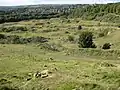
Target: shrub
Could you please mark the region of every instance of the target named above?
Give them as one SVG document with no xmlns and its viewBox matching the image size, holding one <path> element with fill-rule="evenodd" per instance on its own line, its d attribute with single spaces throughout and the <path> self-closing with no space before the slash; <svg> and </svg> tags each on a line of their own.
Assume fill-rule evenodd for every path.
<svg viewBox="0 0 120 90">
<path fill-rule="evenodd" d="M 21 44 L 34 43 L 41 43 L 48 42 L 48 39 L 43 37 L 38 36 L 40 37 L 37 36 L 37 37 L 24 38 L 20 36 L 14 35 L 8 35 L 0 34 L 0 43 L 3 44 Z"/>
<path fill-rule="evenodd" d="M 82 32 L 79 37 L 79 39 L 78 43 L 80 48 L 96 48 L 95 44 L 93 42 L 93 36 L 92 32 Z"/>
<path fill-rule="evenodd" d="M 54 51 L 59 51 L 57 45 L 55 44 L 44 43 L 40 43 L 42 44 L 37 45 L 41 47 L 41 49 L 44 49 Z"/>
<path fill-rule="evenodd" d="M 67 20 L 67 23 L 71 23 L 71 21 L 69 20 Z"/>
<path fill-rule="evenodd" d="M 13 26 L 9 27 L 3 27 L 1 28 L 1 32 L 9 32 L 18 31 L 16 32 L 21 31 L 27 31 L 28 29 L 26 27 L 22 26 Z"/>
<path fill-rule="evenodd" d="M 115 67 L 117 66 L 111 63 L 105 62 L 100 62 L 95 64 L 96 66 L 107 67 Z"/>
<path fill-rule="evenodd" d="M 78 19 L 76 22 L 77 23 L 79 23 Z"/>
<path fill-rule="evenodd" d="M 47 22 L 47 24 L 50 24 L 50 22 Z"/>
<path fill-rule="evenodd" d="M 70 42 L 74 41 L 74 36 L 69 35 L 68 38 L 68 39 Z"/>
<path fill-rule="evenodd" d="M 5 37 L 5 35 L 4 34 L 0 34 L 0 39 L 4 39 Z"/>
<path fill-rule="evenodd" d="M 69 34 L 69 32 L 67 31 L 65 31 L 65 34 Z"/>
<path fill-rule="evenodd" d="M 16 88 L 9 86 L 0 86 L 0 90 L 19 90 L 19 88 L 15 87 Z"/>
<path fill-rule="evenodd" d="M 107 36 L 109 32 L 109 30 L 108 29 L 104 29 L 106 30 L 101 31 L 98 36 L 101 37 Z"/>
<path fill-rule="evenodd" d="M 101 33 L 99 33 L 99 37 L 104 37 L 105 35 L 103 32 Z"/>
<path fill-rule="evenodd" d="M 110 43 L 105 43 L 102 48 L 103 49 L 110 49 L 111 45 Z"/>
<path fill-rule="evenodd" d="M 97 48 L 97 46 L 93 43 L 91 47 L 92 48 Z"/>
<path fill-rule="evenodd" d="M 26 39 L 32 43 L 38 43 L 36 42 L 40 43 L 39 42 L 41 43 L 48 42 L 47 38 L 36 36 L 38 37 L 34 37 L 28 38 Z"/>
<path fill-rule="evenodd" d="M 78 30 L 81 30 L 82 28 L 82 26 L 80 24 L 78 27 Z"/>
</svg>

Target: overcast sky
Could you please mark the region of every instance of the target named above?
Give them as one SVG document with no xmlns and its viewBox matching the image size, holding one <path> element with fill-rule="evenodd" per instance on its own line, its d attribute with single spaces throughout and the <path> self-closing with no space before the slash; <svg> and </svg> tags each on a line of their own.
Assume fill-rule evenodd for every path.
<svg viewBox="0 0 120 90">
<path fill-rule="evenodd" d="M 100 3 L 107 3 L 120 2 L 120 0 L 0 0 L 0 6 L 10 6 L 23 5 L 30 5 L 33 4 L 31 5 L 36 4 L 87 4 Z"/>
</svg>

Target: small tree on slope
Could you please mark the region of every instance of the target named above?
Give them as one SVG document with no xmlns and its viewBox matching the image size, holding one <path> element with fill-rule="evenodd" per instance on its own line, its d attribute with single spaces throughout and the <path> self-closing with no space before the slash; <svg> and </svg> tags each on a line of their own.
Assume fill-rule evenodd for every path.
<svg viewBox="0 0 120 90">
<path fill-rule="evenodd" d="M 80 48 L 96 48 L 95 44 L 93 42 L 93 36 L 92 32 L 86 32 L 88 31 L 84 32 L 83 32 L 80 34 L 78 43 Z"/>
</svg>

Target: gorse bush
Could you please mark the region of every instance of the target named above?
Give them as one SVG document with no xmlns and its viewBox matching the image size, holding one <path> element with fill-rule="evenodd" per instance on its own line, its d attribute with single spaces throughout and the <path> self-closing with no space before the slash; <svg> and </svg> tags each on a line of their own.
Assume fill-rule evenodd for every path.
<svg viewBox="0 0 120 90">
<path fill-rule="evenodd" d="M 65 34 L 69 34 L 71 32 L 65 31 Z"/>
<path fill-rule="evenodd" d="M 27 27 L 23 26 L 12 26 L 10 27 L 1 27 L 0 31 L 3 32 L 14 32 L 12 31 L 16 32 L 23 31 L 28 31 Z"/>
<path fill-rule="evenodd" d="M 34 43 L 41 43 L 48 42 L 48 39 L 43 37 L 37 37 L 39 36 L 36 37 L 24 38 L 20 36 L 14 35 L 8 35 L 0 34 L 0 44 L 21 44 Z"/>
<path fill-rule="evenodd" d="M 2 86 L 1 85 L 0 90 L 19 90 L 21 89 L 14 87 L 16 88 L 14 88 L 10 86 Z"/>
<path fill-rule="evenodd" d="M 86 32 L 88 31 L 84 32 L 83 32 L 80 34 L 78 43 L 80 48 L 96 48 L 96 46 L 93 42 L 93 36 L 92 32 Z"/>
<path fill-rule="evenodd" d="M 80 24 L 78 27 L 78 30 L 81 30 L 82 28 L 82 26 Z"/>
<path fill-rule="evenodd" d="M 58 48 L 58 46 L 57 45 L 53 43 L 54 44 L 45 43 L 41 43 L 37 46 L 40 46 L 42 50 L 43 49 L 54 51 L 59 51 Z"/>
<path fill-rule="evenodd" d="M 111 44 L 109 43 L 105 43 L 102 48 L 103 49 L 110 49 L 111 48 Z"/>
</svg>

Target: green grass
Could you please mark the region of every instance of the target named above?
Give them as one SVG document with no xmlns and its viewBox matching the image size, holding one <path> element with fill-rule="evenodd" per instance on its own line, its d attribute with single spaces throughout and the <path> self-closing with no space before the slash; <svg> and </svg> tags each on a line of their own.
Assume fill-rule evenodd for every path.
<svg viewBox="0 0 120 90">
<path fill-rule="evenodd" d="M 92 21 L 85 21 L 78 19 L 70 19 L 70 23 L 69 21 L 68 23 L 66 19 L 52 19 L 48 20 L 38 20 L 24 21 L 13 23 L 5 23 L 4 25 L 10 27 L 8 26 L 15 25 L 26 26 L 30 28 L 35 28 L 35 31 L 31 31 L 23 32 L 15 33 L 17 32 L 8 32 L 10 33 L 0 32 L 1 33 L 2 33 L 10 35 L 18 35 L 23 37 L 42 36 L 50 39 L 48 43 L 48 45 L 55 45 L 56 47 L 59 51 L 53 51 L 50 49 L 40 48 L 42 47 L 38 44 L 28 44 L 24 45 L 16 44 L 1 44 L 0 47 L 0 90 L 5 90 L 6 87 L 9 90 L 19 89 L 22 90 L 78 90 L 76 89 L 85 90 L 117 90 L 120 86 L 120 64 L 119 60 L 120 54 L 119 48 L 120 50 L 119 37 L 119 30 L 120 30 L 117 25 L 119 24 L 115 23 L 112 23 Z M 79 34 L 83 31 L 91 31 L 93 32 L 95 36 L 94 41 L 98 47 L 95 49 L 79 49 L 78 46 L 77 42 Z M 35 78 L 34 75 L 38 70 L 40 72 L 44 70 L 49 70 L 51 73 L 51 75 L 45 78 Z M 103 50 L 99 47 L 108 42 L 113 44 L 110 50 Z M 108 34 L 110 35 L 106 35 L 103 37 L 98 37 L 99 33 L 104 31 L 107 30 L 112 33 Z M 68 39 L 68 35 L 74 36 L 75 40 L 74 42 L 70 42 Z M 81 25 L 83 29 L 79 30 L 77 29 L 79 25 Z M 78 22 L 80 23 L 76 23 L 76 20 L 80 21 Z M 45 23 L 42 26 L 41 23 Z M 49 20 L 50 24 L 47 23 Z M 65 33 L 67 31 L 70 33 Z M 0 25 L 1 26 L 3 26 L 3 24 Z M 63 23 L 61 22 L 64 21 Z"/>
<path fill-rule="evenodd" d="M 79 88 L 87 90 L 96 90 L 98 89 L 105 90 L 108 88 L 118 88 L 120 83 L 119 84 L 120 72 L 120 65 L 119 61 L 112 61 L 96 59 L 84 58 L 80 56 L 79 57 L 67 56 L 65 55 L 61 52 L 50 52 L 44 51 L 34 46 L 28 45 L 29 46 L 23 45 L 16 45 L 13 47 L 14 45 L 1 45 L 1 51 L 0 68 L 0 78 L 1 80 L 0 85 L 3 86 L 7 86 L 11 85 L 11 86 L 20 88 L 21 89 L 30 90 L 33 88 L 39 90 L 39 89 L 43 89 L 43 90 L 48 88 L 51 90 L 70 90 Z M 30 77 L 33 78 L 33 74 L 38 71 L 42 71 L 44 70 L 48 70 L 52 72 L 52 77 L 45 78 L 43 79 L 39 77 L 31 80 L 29 81 L 26 80 Z M 32 73 L 31 77 L 27 74 Z M 8 80 L 6 81 L 2 81 L 3 79 Z M 53 60 L 48 59 L 50 58 L 53 58 Z"/>
</svg>

